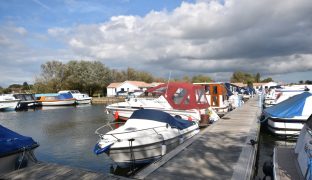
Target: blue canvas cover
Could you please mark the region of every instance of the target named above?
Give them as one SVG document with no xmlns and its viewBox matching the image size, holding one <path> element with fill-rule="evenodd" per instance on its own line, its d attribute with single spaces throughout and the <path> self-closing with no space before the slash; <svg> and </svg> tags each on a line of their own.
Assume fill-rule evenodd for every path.
<svg viewBox="0 0 312 180">
<path fill-rule="evenodd" d="M 58 99 L 62 100 L 74 98 L 73 97 L 71 93 L 61 93 L 58 95 Z"/>
<path fill-rule="evenodd" d="M 0 157 L 6 156 L 23 150 L 24 149 L 28 150 L 33 148 L 38 147 L 38 143 L 34 141 L 31 137 L 23 136 L 2 126 L 0 124 Z"/>
<path fill-rule="evenodd" d="M 264 111 L 265 114 L 270 117 L 287 118 L 292 118 L 295 116 L 301 116 L 302 114 L 303 109 L 305 105 L 305 100 L 312 95 L 310 92 L 306 92 L 299 94 L 292 97 L 280 103 L 266 109 Z"/>
<path fill-rule="evenodd" d="M 181 130 L 189 127 L 193 125 L 195 122 L 182 119 L 176 118 L 165 112 L 158 110 L 146 109 L 142 109 L 140 110 L 134 111 L 134 112 L 129 119 L 145 119 L 152 120 L 160 122 L 163 122 L 168 124 L 172 127 L 173 127 L 177 128 Z"/>
</svg>

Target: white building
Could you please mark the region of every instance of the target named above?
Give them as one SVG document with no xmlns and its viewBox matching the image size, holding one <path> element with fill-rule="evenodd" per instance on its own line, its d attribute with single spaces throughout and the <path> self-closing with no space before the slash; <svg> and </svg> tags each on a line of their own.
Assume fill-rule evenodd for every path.
<svg viewBox="0 0 312 180">
<path fill-rule="evenodd" d="M 140 81 L 124 81 L 126 82 L 116 83 L 111 83 L 107 88 L 107 97 L 112 97 L 118 94 L 116 93 L 120 91 L 132 92 L 140 90 L 143 91 L 147 90 L 147 89 L 156 86 L 152 83 L 150 84 Z"/>
</svg>

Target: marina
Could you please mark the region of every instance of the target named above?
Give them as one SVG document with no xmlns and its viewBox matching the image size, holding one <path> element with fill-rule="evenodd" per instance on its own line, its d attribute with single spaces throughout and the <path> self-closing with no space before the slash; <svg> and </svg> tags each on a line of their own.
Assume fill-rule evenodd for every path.
<svg viewBox="0 0 312 180">
<path fill-rule="evenodd" d="M 268 132 L 260 132 L 260 118 L 262 110 L 259 96 L 255 96 L 244 103 L 239 107 L 225 114 L 222 118 L 205 128 L 188 140 L 184 141 L 178 146 L 163 154 L 160 148 L 161 155 L 159 159 L 146 166 L 142 166 L 134 171 L 130 169 L 125 169 L 118 166 L 111 157 L 102 154 L 97 156 L 92 152 L 95 144 L 98 142 L 98 136 L 93 132 L 98 128 L 114 120 L 114 117 L 106 113 L 106 105 L 97 105 L 57 106 L 44 106 L 26 111 L 9 111 L 0 113 L 0 124 L 24 135 L 32 136 L 35 141 L 39 142 L 40 146 L 34 152 L 40 163 L 33 166 L 18 170 L 10 173 L 2 174 L 2 178 L 17 178 L 21 176 L 37 179 L 41 177 L 55 177 L 62 179 L 81 177 L 88 179 L 99 179 L 103 178 L 114 179 L 124 178 L 147 179 L 167 178 L 172 179 L 179 178 L 194 179 L 256 179 L 264 177 L 262 167 L 268 161 L 272 161 L 273 149 L 275 145 L 271 142 L 267 144 L 262 135 Z M 58 169 L 54 173 L 50 169 Z M 39 130 L 33 132 L 34 127 Z M 288 143 L 286 139 L 284 143 Z"/>
</svg>

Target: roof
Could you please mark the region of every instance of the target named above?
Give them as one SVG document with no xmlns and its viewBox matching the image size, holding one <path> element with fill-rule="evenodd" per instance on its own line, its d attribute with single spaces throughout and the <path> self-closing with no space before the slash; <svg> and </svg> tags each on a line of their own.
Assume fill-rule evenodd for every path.
<svg viewBox="0 0 312 180">
<path fill-rule="evenodd" d="M 244 87 L 248 85 L 240 82 L 236 82 L 238 83 L 229 83 L 240 87 Z"/>
<path fill-rule="evenodd" d="M 123 83 L 129 83 L 138 87 L 152 87 L 151 84 L 141 81 L 126 81 Z"/>
<path fill-rule="evenodd" d="M 122 83 L 120 82 L 116 83 L 114 83 L 108 84 L 110 85 L 106 88 L 115 88 L 119 87 Z"/>
<path fill-rule="evenodd" d="M 112 83 L 106 88 L 116 88 L 122 85 L 122 84 L 127 83 L 131 84 L 140 88 L 144 88 L 155 87 L 153 86 L 155 85 L 151 84 L 141 81 L 123 81 L 125 82 Z"/>
</svg>

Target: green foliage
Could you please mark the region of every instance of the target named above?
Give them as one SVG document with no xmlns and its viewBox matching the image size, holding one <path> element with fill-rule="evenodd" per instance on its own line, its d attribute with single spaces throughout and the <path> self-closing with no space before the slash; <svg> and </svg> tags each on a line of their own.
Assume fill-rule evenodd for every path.
<svg viewBox="0 0 312 180">
<path fill-rule="evenodd" d="M 210 77 L 202 75 L 197 75 L 192 77 L 192 81 L 193 83 L 208 82 L 212 82 L 213 81 Z"/>
<path fill-rule="evenodd" d="M 234 72 L 232 76 L 230 81 L 234 83 L 240 82 L 250 85 L 248 86 L 252 86 L 253 83 L 262 82 L 271 82 L 274 80 L 270 77 L 263 80 L 259 79 L 261 78 L 260 73 L 258 73 L 255 75 L 254 75 L 247 73 L 239 71 L 235 72 Z"/>
<path fill-rule="evenodd" d="M 21 88 L 23 86 L 19 84 L 13 84 L 8 87 L 9 88 Z"/>
<path fill-rule="evenodd" d="M 163 78 L 157 78 L 153 77 L 150 73 L 143 71 L 138 71 L 132 68 L 127 68 L 126 70 L 120 71 L 108 68 L 100 62 L 96 61 L 73 61 L 68 62 L 67 64 L 57 61 L 50 61 L 45 63 L 41 65 L 41 72 L 40 76 L 35 79 L 35 83 L 32 89 L 37 93 L 48 93 L 57 92 L 61 90 L 70 89 L 76 89 L 82 92 L 87 92 L 91 96 L 95 93 L 101 93 L 105 94 L 107 92 L 104 90 L 108 85 L 113 82 L 122 82 L 128 80 L 143 81 L 147 83 L 158 82 L 166 82 L 167 80 Z M 211 82 L 212 80 L 210 77 L 202 75 L 198 75 L 191 78 L 187 76 L 183 77 L 183 81 L 192 82 Z M 26 88 L 29 85 L 25 81 L 22 87 Z M 176 78 L 175 81 L 181 81 L 180 79 Z"/>
<path fill-rule="evenodd" d="M 267 78 L 261 81 L 262 82 L 272 82 L 274 80 L 270 77 L 268 78 Z"/>
</svg>

